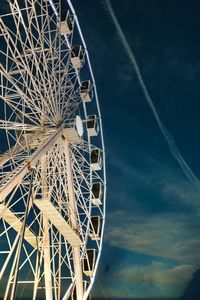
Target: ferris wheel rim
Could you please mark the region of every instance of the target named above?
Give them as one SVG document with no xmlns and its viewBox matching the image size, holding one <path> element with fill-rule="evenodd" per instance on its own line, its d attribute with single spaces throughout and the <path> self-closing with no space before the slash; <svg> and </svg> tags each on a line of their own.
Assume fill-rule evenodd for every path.
<svg viewBox="0 0 200 300">
<path fill-rule="evenodd" d="M 92 80 L 94 84 L 95 98 L 96 98 L 97 108 L 100 120 L 101 135 L 102 141 L 103 158 L 104 170 L 104 179 L 105 177 L 104 186 L 104 202 L 106 206 L 106 174 L 105 157 L 105 150 L 102 125 L 101 113 L 98 99 L 98 95 L 93 72 L 90 60 L 89 55 L 84 37 L 83 36 L 79 22 L 73 6 L 71 0 L 67 0 L 69 6 L 75 17 L 75 19 L 81 38 L 83 44 L 86 50 L 86 54 L 88 62 L 90 72 Z M 97 262 L 95 268 L 95 276 L 97 271 L 97 270 L 101 254 L 102 250 L 103 236 L 105 224 L 105 211 L 106 207 L 105 205 L 104 207 L 104 217 L 102 227 L 101 243 L 99 253 L 97 260 Z M 93 281 L 87 294 L 84 299 L 85 300 L 87 299 L 87 297 L 91 290 L 92 286 L 94 282 L 94 278 Z"/>
</svg>

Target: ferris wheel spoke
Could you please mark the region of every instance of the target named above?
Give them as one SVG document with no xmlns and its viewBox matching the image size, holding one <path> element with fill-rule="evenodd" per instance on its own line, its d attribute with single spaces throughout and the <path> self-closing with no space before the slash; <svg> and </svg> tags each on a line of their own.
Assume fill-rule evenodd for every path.
<svg viewBox="0 0 200 300">
<path fill-rule="evenodd" d="M 21 117 L 22 116 L 26 118 L 26 119 L 30 121 L 30 123 L 35 123 L 33 124 L 38 125 L 38 117 L 35 113 L 30 111 L 30 106 L 26 106 L 26 102 L 25 104 L 23 100 L 20 96 L 17 92 L 17 100 L 15 100 L 11 99 L 9 95 L 5 96 L 1 96 L 1 98 L 0 98 L 3 102 L 5 106 L 5 109 L 6 111 L 8 106 L 12 111 L 12 114 L 16 116 L 17 118 L 17 116 Z"/>
<path fill-rule="evenodd" d="M 13 161 L 17 160 L 18 156 L 19 155 L 20 155 L 22 151 L 22 147 L 18 145 L 16 145 L 11 148 L 9 148 L 9 150 L 5 152 L 1 155 L 0 156 L 0 168 L 2 168 L 1 173 L 4 173 L 3 166 L 5 169 L 5 167 L 7 168 L 11 165 Z"/>
<path fill-rule="evenodd" d="M 73 145 L 73 147 L 75 151 L 76 155 L 78 155 L 78 157 L 82 159 L 85 164 L 85 168 L 88 169 L 92 169 L 93 174 L 95 174 L 96 178 L 98 178 L 103 184 L 103 180 L 99 174 L 95 169 L 91 167 L 90 163 L 84 156 L 81 152 L 81 146 L 79 146 Z M 84 147 L 83 145 L 82 148 L 83 149 L 89 153 L 90 153 L 89 146 L 85 141 Z M 92 146 L 96 149 L 98 148 L 96 147 Z"/>
<path fill-rule="evenodd" d="M 69 91 L 66 91 L 66 89 L 65 87 L 65 92 L 67 92 L 67 93 L 69 101 L 65 101 L 64 94 L 63 96 L 61 100 L 62 100 L 62 105 L 61 110 L 63 118 L 71 117 L 67 112 L 67 110 L 73 111 L 71 110 L 73 109 L 72 102 L 74 105 L 75 110 L 79 107 L 81 103 L 81 99 L 78 93 L 77 93 L 79 88 L 78 86 L 76 90 L 74 90 L 74 85 L 75 87 L 78 83 L 78 81 L 77 77 L 76 77 L 73 84 L 71 84 L 71 89 L 70 87 Z M 73 115 L 73 114 L 71 111 L 71 115 Z"/>
<path fill-rule="evenodd" d="M 28 262 L 32 271 L 32 272 L 35 277 L 35 270 L 32 260 L 31 262 L 31 257 L 34 253 L 36 250 L 36 248 L 32 250 L 32 251 L 30 254 L 26 248 L 26 247 L 23 243 L 23 249 L 26 256 L 26 257 L 22 264 L 20 265 L 19 269 L 20 271 L 27 262 Z"/>
<path fill-rule="evenodd" d="M 15 144 L 14 146 L 9 148 L 9 150 L 0 155 L 0 168 L 4 167 L 4 164 L 7 169 L 10 164 L 11 166 L 14 161 L 15 161 L 20 163 L 26 159 L 30 158 L 30 151 L 33 150 L 38 147 L 39 143 L 40 143 L 42 138 L 40 134 L 39 134 L 37 130 L 35 133 L 27 134 L 17 138 L 13 137 L 13 140 L 15 140 Z"/>
<path fill-rule="evenodd" d="M 57 299 L 56 290 L 58 287 L 58 282 L 55 274 L 56 270 L 55 261 L 59 250 L 58 249 L 55 245 L 56 245 L 56 237 L 53 236 L 54 231 L 53 233 L 52 224 L 51 227 L 51 232 L 50 230 L 52 245 L 52 250 L 51 248 L 52 254 L 51 258 L 52 270 L 53 280 L 54 294 L 54 298 Z"/>
<path fill-rule="evenodd" d="M 63 103 L 66 98 L 66 94 L 68 94 L 70 88 L 70 90 L 74 88 L 74 84 L 72 81 L 73 78 L 71 78 L 68 76 L 70 68 L 70 54 L 68 48 L 66 48 L 64 57 L 61 57 L 61 52 L 62 51 L 58 50 L 59 54 L 59 64 L 57 63 L 53 65 L 54 71 L 55 76 L 56 90 L 58 95 L 57 98 L 60 114 L 63 115 Z M 56 75 L 58 72 L 59 76 Z M 65 44 L 64 42 L 64 46 L 66 46 Z M 63 55 L 63 50 L 62 53 Z"/>
<path fill-rule="evenodd" d="M 56 55 L 54 55 L 56 47 L 56 42 L 57 38 L 56 35 L 57 29 L 57 25 L 54 21 L 53 18 L 54 17 L 49 15 L 48 9 L 46 9 L 46 14 L 44 24 L 45 24 L 46 21 L 46 28 L 44 25 L 43 29 L 43 36 L 45 39 L 46 43 L 47 43 L 50 50 L 51 58 L 50 63 L 48 68 L 49 70 L 49 87 L 51 90 L 52 96 L 53 94 L 52 100 L 54 99 L 55 104 L 54 105 L 56 108 L 56 102 L 57 104 L 59 99 L 58 99 L 56 91 L 59 83 L 56 80 L 56 73 L 55 61 L 57 61 L 57 58 L 53 57 Z M 52 31 L 51 26 L 55 27 L 54 28 L 54 33 L 55 37 L 53 39 L 52 35 Z"/>
<path fill-rule="evenodd" d="M 7 268 L 12 256 L 18 242 L 19 236 L 20 236 L 19 233 L 18 233 L 10 249 L 9 253 L 6 258 L 0 271 L 0 282 L 2 278 L 6 269 Z"/>
<path fill-rule="evenodd" d="M 24 66 L 24 59 L 26 62 L 25 69 L 28 70 L 28 73 L 31 79 L 31 83 L 33 83 L 35 90 L 39 93 L 43 103 L 45 104 L 46 108 L 51 107 L 51 100 L 50 102 L 49 100 L 47 104 L 47 99 L 49 99 L 48 94 L 48 92 L 46 88 L 46 82 L 44 78 L 45 75 L 42 72 L 38 62 L 38 57 L 36 57 L 37 46 L 35 49 L 32 45 L 33 45 L 33 37 L 32 37 L 30 28 L 29 27 L 29 31 L 26 26 L 17 2 L 15 1 L 14 1 L 16 6 L 14 8 L 18 10 L 13 14 L 13 18 L 15 22 L 16 28 L 18 29 L 16 38 L 22 43 L 23 40 L 20 33 L 19 28 L 20 24 L 24 29 L 26 33 L 26 38 L 24 46 L 22 49 L 25 48 L 23 58 L 21 54 L 18 50 L 18 55 L 20 59 Z M 35 69 L 36 67 L 36 76 L 33 77 L 32 74 L 30 67 L 30 62 Z M 43 96 L 39 87 L 42 83 L 46 96 Z M 13 9 L 14 10 L 13 6 L 10 2 L 11 9 L 14 13 Z M 38 78 L 36 83 L 34 78 Z M 31 23 L 27 26 L 31 26 Z M 13 56 L 16 57 L 16 55 Z M 41 49 L 40 52 L 41 54 Z"/>
<path fill-rule="evenodd" d="M 45 37 L 44 28 L 39 26 L 39 23 L 34 3 L 32 6 L 32 10 L 29 12 L 29 16 L 28 16 L 30 20 L 28 31 L 31 32 L 31 26 L 35 27 L 35 29 L 38 34 L 38 38 L 37 43 L 40 45 L 41 49 L 42 59 L 44 71 L 43 69 L 43 75 L 45 80 L 45 84 L 46 94 L 48 94 L 51 101 L 49 101 L 50 106 L 55 110 L 57 110 L 57 106 L 56 106 L 54 101 L 53 100 L 54 98 L 53 91 L 52 87 L 54 82 L 52 82 L 52 74 L 50 75 L 46 57 L 45 52 L 45 43 L 47 43 L 47 41 Z M 46 86 L 46 82 L 50 83 L 49 84 L 49 88 L 47 91 Z M 51 55 L 53 56 L 53 52 L 52 48 L 49 48 L 50 50 Z M 32 40 L 34 39 L 32 38 L 34 37 L 30 36 Z M 28 11 L 27 9 L 27 13 L 28 15 Z M 42 22 L 43 24 L 45 23 L 43 22 Z"/>
<path fill-rule="evenodd" d="M 35 262 L 36 266 L 36 269 L 34 278 L 33 293 L 33 300 L 36 300 L 38 288 L 39 283 L 41 279 L 41 268 L 43 256 L 43 247 L 41 251 L 42 252 L 37 251 L 36 264 Z"/>
<path fill-rule="evenodd" d="M 59 81 L 59 82 L 61 82 L 60 90 L 62 85 L 62 88 L 60 96 L 60 109 L 63 116 L 64 110 L 64 105 L 66 97 L 65 98 L 66 93 L 68 95 L 68 99 L 70 99 L 70 97 L 74 91 L 75 88 L 78 83 L 78 79 L 77 78 L 76 73 L 72 67 L 70 65 L 70 52 L 69 54 L 67 50 L 66 57 L 67 55 L 67 61 L 65 66 L 64 62 L 63 65 L 62 70 L 60 70 L 61 75 Z M 60 65 L 61 67 L 62 65 L 62 64 Z M 64 44 L 66 45 L 65 42 Z"/>
<path fill-rule="evenodd" d="M 35 126 L 28 124 L 16 122 L 4 120 L 0 119 L 0 129 L 13 130 L 17 130 L 30 131 L 39 130 L 40 128 L 39 126 Z"/>
<path fill-rule="evenodd" d="M 62 205 L 62 207 L 64 210 L 66 215 L 69 215 L 71 210 L 71 213 L 73 210 L 73 214 L 71 214 L 71 222 L 76 222 L 76 218 L 78 218 L 78 212 L 76 208 L 70 207 L 69 198 L 68 200 L 69 196 L 66 193 L 66 192 L 68 188 L 67 184 L 62 181 L 62 179 L 60 179 L 61 186 L 64 192 L 64 194 L 61 194 L 58 189 L 56 193 L 56 194 L 60 195 L 60 200 L 61 198 L 64 206 L 64 197 L 67 201 L 67 207 L 65 204 L 64 208 Z M 83 234 L 81 234 L 81 229 L 79 225 L 79 220 L 77 224 L 76 231 L 80 236 L 81 237 L 80 240 L 82 240 Z"/>
<path fill-rule="evenodd" d="M 60 109 L 62 116 L 63 108 L 63 103 L 65 102 L 60 100 L 64 97 L 62 95 L 66 94 L 66 89 L 64 83 L 65 80 L 66 82 L 68 87 L 71 82 L 73 75 L 71 74 L 74 74 L 75 79 L 77 76 L 77 74 L 75 70 L 71 67 L 70 62 L 70 55 L 71 43 L 73 35 L 73 28 L 70 37 L 71 35 L 71 39 L 70 43 L 69 40 L 65 35 L 63 39 L 60 34 L 58 37 L 59 41 L 59 46 L 61 50 L 62 45 L 65 49 L 65 55 L 61 58 L 60 54 L 62 53 L 59 50 L 59 58 L 60 62 L 59 67 L 59 91 L 60 105 Z M 60 9 L 55 7 L 53 3 L 54 2 L 49 1 L 51 2 L 51 6 L 54 7 L 54 11 L 58 19 L 60 20 L 59 15 L 61 14 L 61 10 Z M 62 93 L 61 88 L 64 84 L 64 89 Z M 72 88 L 74 85 L 75 84 L 71 84 Z M 66 62 L 64 62 L 65 60 L 66 58 Z"/>
<path fill-rule="evenodd" d="M 26 104 L 28 109 L 34 113 L 35 117 L 37 117 L 36 111 L 39 114 L 46 116 L 44 117 L 51 121 L 47 115 L 38 107 L 34 103 L 34 102 L 30 100 L 30 99 L 18 85 L 19 84 L 15 81 L 13 77 L 9 76 L 8 72 L 5 69 L 1 63 L 0 66 L 0 72 L 12 85 L 15 89 L 17 94 L 22 98 L 24 103 Z"/>
<path fill-rule="evenodd" d="M 69 202 L 70 208 L 69 206 L 70 212 L 70 217 L 72 224 L 72 226 L 75 230 L 77 227 L 77 216 L 75 212 L 77 211 L 76 206 L 73 187 L 73 181 L 71 163 L 71 159 L 69 149 L 69 145 L 67 141 L 66 140 L 64 144 L 63 142 L 64 148 L 66 161 L 67 173 L 68 188 L 69 198 Z M 83 280 L 82 267 L 80 264 L 80 247 L 73 247 L 74 268 L 76 285 L 77 299 L 77 300 L 81 300 L 83 296 Z"/>
<path fill-rule="evenodd" d="M 19 165 L 16 169 L 12 171 L 12 175 L 5 178 L 3 182 L 0 185 L 0 197 L 1 201 L 6 198 L 6 197 L 12 190 L 20 181 L 25 176 L 28 171 L 29 167 L 31 166 L 33 167 L 37 162 L 52 145 L 57 141 L 58 141 L 62 134 L 62 130 L 61 128 L 49 138 L 44 139 L 40 149 L 35 150 L 31 156 L 30 157 L 28 161 L 24 161 L 23 164 Z"/>
<path fill-rule="evenodd" d="M 77 187 L 76 192 L 81 194 L 82 197 L 81 198 L 84 199 L 83 192 L 87 192 L 90 193 L 91 186 L 90 181 L 90 170 L 87 170 L 87 172 L 84 172 L 83 167 L 82 165 L 80 168 L 80 162 L 77 161 L 77 159 L 73 153 L 72 152 L 73 166 L 73 175 L 76 181 L 76 183 Z M 83 206 L 85 205 L 87 201 L 85 202 L 84 200 L 83 205 Z M 76 198 L 79 200 L 81 199 L 78 197 Z"/>
<path fill-rule="evenodd" d="M 13 101 L 7 97 L 5 96 L 1 96 L 0 99 L 4 102 L 5 106 L 7 105 L 12 111 L 14 113 L 17 115 L 19 114 L 19 115 L 24 117 L 32 123 L 38 126 L 39 122 L 38 118 L 34 114 L 30 112 L 24 112 L 25 104 L 23 109 L 20 107 L 19 106 L 20 102 Z"/>
<path fill-rule="evenodd" d="M 8 67 L 8 60 L 9 60 L 14 63 L 14 70 L 10 71 L 7 71 L 8 75 L 10 76 L 10 75 L 14 76 L 15 75 L 20 74 L 20 78 L 22 79 L 28 90 L 30 95 L 32 95 L 33 91 L 27 86 L 26 82 L 25 73 L 29 75 L 31 79 L 30 83 L 32 83 L 36 92 L 39 94 L 41 99 L 43 99 L 44 103 L 46 101 L 43 96 L 40 89 L 39 88 L 40 84 L 40 80 L 37 81 L 39 82 L 35 82 L 35 77 L 32 76 L 30 67 L 25 54 L 23 58 L 21 54 L 15 47 L 15 43 L 16 44 L 13 40 L 11 34 L 8 29 L 0 18 L 1 29 L 4 28 L 4 38 L 7 43 L 9 51 L 12 56 L 8 56 L 7 53 L 2 52 L 0 53 L 6 57 L 6 64 Z M 19 37 L 16 36 L 16 40 L 17 38 L 22 44 L 22 42 Z M 13 51 L 13 48 L 17 53 L 17 57 L 16 55 Z M 19 84 L 22 84 L 21 80 Z M 40 106 L 40 104 L 38 101 L 38 105 Z M 15 96 L 16 92 L 14 92 Z M 20 58 L 20 63 L 19 61 Z"/>
<path fill-rule="evenodd" d="M 1 71 L 8 83 L 11 84 L 14 82 L 14 84 L 11 89 L 8 85 L 5 88 L 3 83 L 1 83 L 1 88 L 5 90 L 5 92 L 6 96 L 10 99 L 13 99 L 21 97 L 21 93 L 18 91 L 22 90 L 27 89 L 27 90 L 29 97 L 34 104 L 34 99 L 38 99 L 38 96 L 34 96 L 32 87 L 29 87 L 26 83 L 28 71 L 23 68 L 23 70 L 21 70 L 21 67 L 17 60 L 10 57 L 9 56 L 9 60 L 11 61 L 13 60 L 15 64 L 14 69 L 10 68 L 12 69 L 6 70 L 9 68 L 5 67 L 5 69 L 2 64 L 2 67 L 3 71 Z M 31 82 L 30 80 L 29 84 L 29 86 Z M 15 88 L 18 87 L 18 89 Z"/>
<path fill-rule="evenodd" d="M 31 175 L 31 180 L 30 187 L 27 199 L 26 207 L 25 208 L 25 212 L 23 220 L 20 231 L 20 236 L 14 261 L 15 261 L 14 266 L 15 264 L 15 270 L 12 275 L 13 277 L 13 283 L 10 296 L 12 300 L 15 299 L 16 291 L 17 287 L 17 283 L 18 279 L 19 269 L 21 257 L 23 245 L 24 237 L 26 229 L 26 223 L 29 209 L 29 205 L 31 194 L 32 185 L 33 173 Z M 12 281 L 12 276 L 11 279 Z M 14 273 L 14 277 L 13 275 Z"/>
<path fill-rule="evenodd" d="M 15 230 L 15 232 L 19 232 L 21 228 L 22 224 L 22 220 L 20 218 L 16 217 L 14 213 L 8 208 L 4 207 L 1 203 L 0 208 L 3 209 L 4 209 L 4 213 L 2 213 L 2 219 L 9 224 L 9 226 L 8 228 L 6 227 L 0 236 L 2 239 L 3 235 L 8 235 L 9 230 Z M 34 234 L 27 228 L 26 227 L 25 235 L 25 239 L 31 246 L 35 248 L 36 246 L 35 240 L 36 238 Z M 7 236 L 8 242 L 9 244 L 9 236 Z M 11 247 L 10 248 L 11 250 Z"/>
</svg>

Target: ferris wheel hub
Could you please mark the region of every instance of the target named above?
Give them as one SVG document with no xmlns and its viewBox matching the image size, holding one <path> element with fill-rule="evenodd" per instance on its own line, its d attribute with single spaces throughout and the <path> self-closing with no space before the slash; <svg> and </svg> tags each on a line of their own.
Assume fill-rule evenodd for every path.
<svg viewBox="0 0 200 300">
<path fill-rule="evenodd" d="M 82 118 L 81 120 L 80 116 L 77 115 L 76 118 L 76 129 L 78 133 L 79 136 L 82 137 L 84 132 Z"/>
</svg>

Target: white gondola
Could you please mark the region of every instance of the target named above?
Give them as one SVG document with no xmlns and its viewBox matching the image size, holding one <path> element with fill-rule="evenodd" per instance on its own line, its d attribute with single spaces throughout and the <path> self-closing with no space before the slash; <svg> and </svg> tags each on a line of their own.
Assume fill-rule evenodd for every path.
<svg viewBox="0 0 200 300">
<path fill-rule="evenodd" d="M 89 277 L 93 276 L 94 272 L 95 263 L 96 257 L 96 249 L 90 249 L 86 250 L 86 257 L 84 257 L 83 262 L 83 273 L 87 276 L 91 276 Z"/>
<path fill-rule="evenodd" d="M 93 97 L 93 85 L 91 81 L 89 80 L 85 81 L 82 81 L 81 84 L 80 89 L 80 93 L 81 97 L 84 102 L 91 102 Z"/>
<path fill-rule="evenodd" d="M 97 116 L 95 115 L 90 115 L 89 117 L 88 115 L 87 126 L 87 130 L 89 135 L 92 136 L 97 136 L 99 132 L 99 124 L 97 118 Z"/>
<path fill-rule="evenodd" d="M 98 206 L 102 204 L 103 198 L 103 190 L 102 183 L 100 182 L 97 182 L 93 183 L 91 191 L 92 191 L 92 201 L 93 205 Z"/>
<path fill-rule="evenodd" d="M 91 152 L 91 154 L 90 159 L 92 168 L 96 171 L 97 171 L 101 170 L 102 166 L 102 154 L 100 149 L 93 149 Z"/>
<path fill-rule="evenodd" d="M 74 24 L 74 18 L 71 12 L 69 10 L 66 12 L 62 12 L 61 16 L 61 20 L 59 25 L 60 27 L 60 34 L 63 35 L 70 35 L 72 33 Z"/>
<path fill-rule="evenodd" d="M 79 68 L 83 67 L 85 59 L 84 60 L 85 55 L 85 51 L 82 47 L 81 45 L 77 46 L 74 46 L 71 50 L 71 62 L 74 68 L 77 69 L 81 69 Z"/>
<path fill-rule="evenodd" d="M 100 240 L 101 228 L 101 220 L 100 216 L 92 216 L 91 218 L 90 225 L 90 229 L 89 234 L 91 239 L 94 240 Z"/>
</svg>

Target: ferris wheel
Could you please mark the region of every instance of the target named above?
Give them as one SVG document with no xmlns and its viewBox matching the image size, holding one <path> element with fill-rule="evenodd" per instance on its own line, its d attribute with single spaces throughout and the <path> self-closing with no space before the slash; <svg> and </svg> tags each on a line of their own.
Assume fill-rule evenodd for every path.
<svg viewBox="0 0 200 300">
<path fill-rule="evenodd" d="M 70 0 L 10 0 L 0 8 L 0 139 L 1 143 L 0 166 L 0 296 L 5 300 L 24 299 L 22 298 L 56 300 L 63 299 L 84 300 L 89 299 L 101 252 L 105 217 L 105 191 L 106 187 L 104 146 L 101 119 L 95 83 L 85 42 L 73 7 Z"/>
</svg>

